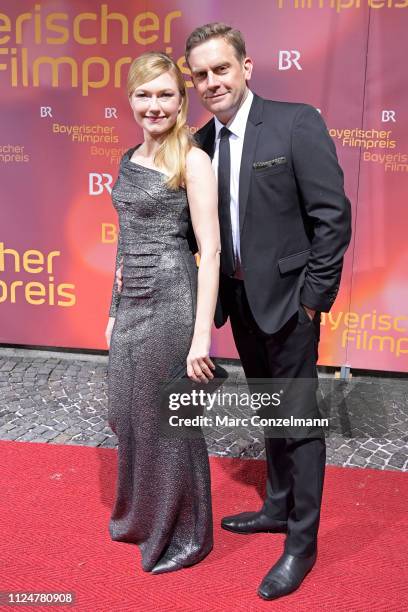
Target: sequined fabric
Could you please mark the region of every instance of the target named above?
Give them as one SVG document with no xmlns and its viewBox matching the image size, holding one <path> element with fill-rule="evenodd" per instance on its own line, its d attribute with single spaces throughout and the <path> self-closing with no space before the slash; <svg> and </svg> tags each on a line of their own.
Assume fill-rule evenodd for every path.
<svg viewBox="0 0 408 612">
<path fill-rule="evenodd" d="M 166 438 L 159 435 L 159 395 L 161 383 L 168 378 L 175 366 L 185 361 L 192 339 L 197 290 L 197 268 L 186 239 L 188 227 L 188 205 L 185 190 L 173 191 L 166 186 L 166 176 L 160 172 L 131 162 L 134 147 L 122 157 L 118 178 L 112 190 L 113 203 L 117 211 L 120 227 L 115 269 L 123 259 L 123 290 L 118 293 L 114 282 L 109 315 L 115 317 L 109 354 L 108 379 L 108 423 L 118 438 L 118 472 L 116 498 L 109 524 L 109 532 L 112 540 L 138 544 L 142 555 L 142 568 L 150 572 L 158 561 L 172 559 L 182 566 L 193 565 L 209 553 L 213 543 L 209 464 L 205 439 L 182 439 Z"/>
</svg>

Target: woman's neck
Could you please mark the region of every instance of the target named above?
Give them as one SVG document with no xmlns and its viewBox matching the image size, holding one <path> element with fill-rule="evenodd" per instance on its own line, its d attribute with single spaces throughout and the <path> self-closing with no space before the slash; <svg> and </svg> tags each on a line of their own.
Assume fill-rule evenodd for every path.
<svg viewBox="0 0 408 612">
<path fill-rule="evenodd" d="M 138 151 L 140 155 L 149 159 L 153 160 L 156 154 L 165 138 L 166 137 L 162 136 L 155 138 L 145 133 L 144 136 L 144 140 L 141 146 Z"/>
</svg>

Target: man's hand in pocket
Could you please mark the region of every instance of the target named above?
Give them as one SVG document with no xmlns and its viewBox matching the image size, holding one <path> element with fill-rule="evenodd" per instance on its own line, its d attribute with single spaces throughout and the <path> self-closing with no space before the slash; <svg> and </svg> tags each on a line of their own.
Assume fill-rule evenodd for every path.
<svg viewBox="0 0 408 612">
<path fill-rule="evenodd" d="M 316 310 L 314 310 L 302 304 L 302 305 L 310 319 L 311 320 L 313 320 L 314 316 L 315 316 Z"/>
</svg>

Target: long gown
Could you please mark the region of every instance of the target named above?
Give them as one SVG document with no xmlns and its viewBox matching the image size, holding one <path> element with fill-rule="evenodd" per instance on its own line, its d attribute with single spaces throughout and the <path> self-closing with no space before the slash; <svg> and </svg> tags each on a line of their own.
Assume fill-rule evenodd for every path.
<svg viewBox="0 0 408 612">
<path fill-rule="evenodd" d="M 197 267 L 187 242 L 189 213 L 185 189 L 172 190 L 165 184 L 167 177 L 162 172 L 131 162 L 134 147 L 125 153 L 121 160 L 118 177 L 112 191 L 113 204 L 118 213 L 119 231 L 115 271 L 123 260 L 123 287 L 119 294 L 114 283 L 109 315 L 116 317 L 111 338 L 108 369 L 108 424 L 118 437 L 118 469 L 116 499 L 109 523 L 109 532 L 112 540 L 137 544 L 140 548 L 143 570 L 151 571 L 157 562 L 172 560 L 181 566 L 192 565 L 206 556 L 212 548 L 213 540 L 209 461 L 204 438 L 193 439 L 167 438 L 159 435 L 159 401 L 160 385 L 177 365 L 185 362 L 192 340 L 197 294 Z"/>
</svg>

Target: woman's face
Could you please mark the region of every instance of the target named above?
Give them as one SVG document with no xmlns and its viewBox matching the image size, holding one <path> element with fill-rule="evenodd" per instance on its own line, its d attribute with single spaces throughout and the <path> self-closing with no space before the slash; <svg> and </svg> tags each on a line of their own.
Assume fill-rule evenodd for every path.
<svg viewBox="0 0 408 612">
<path fill-rule="evenodd" d="M 170 72 L 166 72 L 155 79 L 138 86 L 134 91 L 130 98 L 130 102 L 136 122 L 143 128 L 144 132 L 154 137 L 160 136 L 166 134 L 176 123 L 177 117 L 182 105 L 182 97 L 179 91 L 175 76 Z"/>
</svg>

